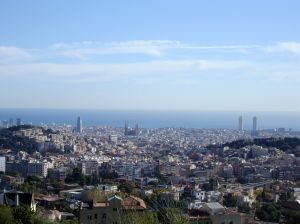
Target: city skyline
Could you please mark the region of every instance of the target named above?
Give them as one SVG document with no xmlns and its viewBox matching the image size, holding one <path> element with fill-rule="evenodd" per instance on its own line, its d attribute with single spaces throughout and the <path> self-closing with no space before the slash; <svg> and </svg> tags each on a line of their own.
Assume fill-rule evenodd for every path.
<svg viewBox="0 0 300 224">
<path fill-rule="evenodd" d="M 217 224 L 300 223 L 300 28 L 300 1 L 249 0 L 203 1 L 198 0 L 106 1 L 93 0 L 83 1 L 60 0 L 42 1 L 38 0 L 16 1 L 0 2 L 0 223 L 121 224 L 193 224 L 204 223 Z"/>
<path fill-rule="evenodd" d="M 289 4 L 271 1 L 232 1 L 209 3 L 194 1 L 187 3 L 176 1 L 156 1 L 149 3 L 141 3 L 137 1 L 126 1 L 126 3 L 101 3 L 94 1 L 84 4 L 54 1 L 42 3 L 37 1 L 15 4 L 11 2 L 2 3 L 0 11 L 0 77 L 1 83 L 0 108 L 124 109 L 160 110 L 265 111 L 300 111 L 299 92 L 299 83 L 300 31 L 296 29 L 300 17 L 297 11 L 300 5 L 299 1 L 289 1 Z M 29 6 L 33 10 L 26 10 Z"/>
</svg>

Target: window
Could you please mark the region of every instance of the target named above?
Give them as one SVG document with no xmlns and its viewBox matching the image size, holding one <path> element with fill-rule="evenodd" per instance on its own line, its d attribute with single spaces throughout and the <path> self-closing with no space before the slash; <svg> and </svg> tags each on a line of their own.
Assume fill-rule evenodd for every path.
<svg viewBox="0 0 300 224">
<path fill-rule="evenodd" d="M 97 214 L 94 214 L 94 218 L 97 219 L 98 218 Z"/>
<path fill-rule="evenodd" d="M 90 215 L 88 215 L 87 218 L 88 220 L 92 220 L 92 216 Z"/>
<path fill-rule="evenodd" d="M 113 208 L 113 211 L 117 211 L 118 209 L 117 208 Z"/>
<path fill-rule="evenodd" d="M 106 219 L 106 214 L 105 212 L 102 216 L 103 219 Z"/>
<path fill-rule="evenodd" d="M 112 224 L 119 224 L 117 222 L 113 222 Z"/>
</svg>

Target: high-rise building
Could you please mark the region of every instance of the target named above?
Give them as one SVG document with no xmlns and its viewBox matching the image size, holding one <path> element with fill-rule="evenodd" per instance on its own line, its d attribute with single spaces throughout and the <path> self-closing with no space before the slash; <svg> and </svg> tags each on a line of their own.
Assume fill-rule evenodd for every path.
<svg viewBox="0 0 300 224">
<path fill-rule="evenodd" d="M 28 163 L 28 167 L 27 176 L 35 176 L 46 177 L 48 173 L 48 164 L 45 160 L 44 162 L 38 161 L 31 161 Z"/>
<path fill-rule="evenodd" d="M 76 131 L 79 133 L 83 132 L 82 131 L 82 120 L 80 116 L 78 116 L 77 121 L 77 126 Z"/>
<path fill-rule="evenodd" d="M 139 128 L 137 123 L 135 126 L 135 135 L 138 135 L 139 133 Z"/>
<path fill-rule="evenodd" d="M 125 122 L 124 135 L 127 136 L 137 136 L 139 133 L 139 128 L 137 123 L 135 126 L 135 128 L 130 127 L 127 122 Z"/>
<path fill-rule="evenodd" d="M 21 118 L 17 118 L 16 125 L 19 126 L 21 125 Z"/>
<path fill-rule="evenodd" d="M 241 116 L 239 116 L 238 123 L 238 128 L 241 132 L 243 129 L 243 117 Z"/>
<path fill-rule="evenodd" d="M 253 128 L 252 129 L 253 133 L 256 133 L 257 131 L 257 118 L 255 115 L 253 118 Z"/>
<path fill-rule="evenodd" d="M 125 122 L 125 126 L 124 131 L 125 136 L 129 135 L 128 134 L 128 124 L 129 123 Z"/>
</svg>

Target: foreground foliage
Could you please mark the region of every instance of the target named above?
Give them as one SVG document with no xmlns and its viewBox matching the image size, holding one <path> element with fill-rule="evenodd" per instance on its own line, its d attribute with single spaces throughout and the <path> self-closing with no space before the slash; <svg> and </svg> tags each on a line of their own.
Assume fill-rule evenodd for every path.
<svg viewBox="0 0 300 224">
<path fill-rule="evenodd" d="M 0 206 L 0 224 L 48 224 L 53 223 L 46 220 L 40 217 L 28 207 L 24 207 L 20 206 L 20 207 L 13 208 L 6 206 Z M 67 224 L 78 224 L 78 222 L 76 221 L 58 221 L 54 223 Z"/>
</svg>

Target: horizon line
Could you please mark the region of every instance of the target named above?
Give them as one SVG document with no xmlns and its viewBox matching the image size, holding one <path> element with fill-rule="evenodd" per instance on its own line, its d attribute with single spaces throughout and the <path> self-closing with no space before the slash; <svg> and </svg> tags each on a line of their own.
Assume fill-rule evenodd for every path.
<svg viewBox="0 0 300 224">
<path fill-rule="evenodd" d="M 294 110 L 229 110 L 209 109 L 176 109 L 172 108 L 168 109 L 160 109 L 156 108 L 152 109 L 144 108 L 55 108 L 37 107 L 19 108 L 9 107 L 1 108 L 0 106 L 0 110 L 63 110 L 61 111 L 66 110 L 64 111 L 70 110 L 93 111 L 91 110 L 106 111 L 168 111 L 189 112 L 234 112 L 238 113 L 251 112 L 256 112 L 260 113 L 261 112 L 266 113 L 264 112 L 281 113 L 289 112 L 292 113 L 300 113 L 300 111 Z"/>
</svg>

